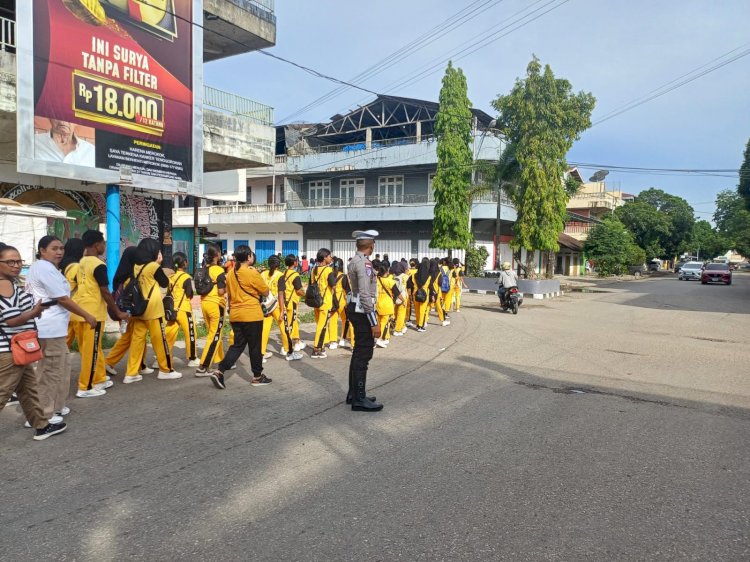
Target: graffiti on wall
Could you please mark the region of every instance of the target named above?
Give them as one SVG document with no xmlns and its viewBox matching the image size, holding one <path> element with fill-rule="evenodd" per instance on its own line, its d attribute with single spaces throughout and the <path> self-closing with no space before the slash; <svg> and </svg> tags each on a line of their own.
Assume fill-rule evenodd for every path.
<svg viewBox="0 0 750 562">
<path fill-rule="evenodd" d="M 40 206 L 65 211 L 72 220 L 56 219 L 49 219 L 48 232 L 64 240 L 80 236 L 88 229 L 98 230 L 105 221 L 106 213 L 106 203 L 104 194 L 51 189 L 30 185 L 0 184 L 0 198 L 10 199 L 19 203 Z M 171 206 L 167 202 L 136 195 L 121 195 L 121 236 L 120 245 L 122 249 L 137 244 L 142 238 L 151 238 L 165 241 L 168 236 L 171 244 L 171 227 L 164 224 L 163 216 L 165 207 L 171 216 Z"/>
</svg>

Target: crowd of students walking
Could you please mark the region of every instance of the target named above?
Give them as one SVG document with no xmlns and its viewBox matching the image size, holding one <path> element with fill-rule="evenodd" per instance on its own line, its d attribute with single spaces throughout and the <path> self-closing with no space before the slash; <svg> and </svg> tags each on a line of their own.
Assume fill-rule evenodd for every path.
<svg viewBox="0 0 750 562">
<path fill-rule="evenodd" d="M 183 377 L 173 366 L 173 348 L 180 331 L 185 339 L 185 365 L 198 377 L 208 377 L 218 389 L 226 388 L 225 376 L 246 349 L 250 358 L 253 387 L 271 384 L 262 367 L 273 355 L 267 348 L 274 324 L 280 333 L 281 355 L 288 361 L 302 360 L 306 344 L 300 337 L 299 318 L 302 301 L 314 308 L 315 328 L 311 359 L 325 359 L 327 350 L 354 346 L 354 332 L 347 318 L 347 298 L 351 292 L 344 262 L 325 248 L 319 250 L 312 265 L 304 255 L 302 264 L 296 255 L 271 256 L 261 268 L 249 246 L 238 246 L 230 262 L 216 246 L 208 246 L 202 267 L 190 276 L 187 256 L 179 252 L 172 256 L 174 270 L 163 269 L 161 248 L 157 240 L 145 239 L 124 251 L 113 277 L 114 294 L 109 289 L 109 272 L 103 259 L 105 243 L 102 233 L 92 230 L 63 244 L 56 236 L 45 236 L 39 241 L 37 259 L 30 267 L 24 286 L 18 281 L 24 264 L 16 248 L 0 243 L 0 408 L 18 401 L 37 441 L 65 431 L 71 373 L 70 350 L 76 344 L 80 357 L 76 398 L 103 397 L 115 383 L 118 364 L 127 357 L 122 382 L 131 385 L 156 372 L 158 380 L 173 380 Z M 408 327 L 424 333 L 430 313 L 434 310 L 442 326 L 450 325 L 449 311 L 460 311 L 465 269 L 458 259 L 389 260 L 387 254 L 382 261 L 378 255 L 372 264 L 377 276 L 376 310 L 381 334 L 374 345 L 386 349 L 392 337 L 405 336 Z M 205 346 L 199 357 L 193 299 L 198 295 L 207 333 Z M 120 337 L 107 354 L 103 350 L 106 318 L 121 322 Z M 227 314 L 231 328 L 226 352 L 223 339 Z M 148 342 L 156 359 L 150 366 L 146 362 Z M 302 275 L 309 272 L 309 281 L 305 288 Z"/>
</svg>

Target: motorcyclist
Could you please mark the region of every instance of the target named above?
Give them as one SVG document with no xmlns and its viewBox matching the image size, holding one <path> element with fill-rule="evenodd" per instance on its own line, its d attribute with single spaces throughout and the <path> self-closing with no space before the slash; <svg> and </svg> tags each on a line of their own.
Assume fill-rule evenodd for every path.
<svg viewBox="0 0 750 562">
<path fill-rule="evenodd" d="M 505 296 L 508 289 L 512 287 L 517 287 L 518 279 L 516 273 L 512 270 L 510 262 L 505 261 L 501 267 L 501 272 L 498 278 L 498 293 L 501 303 L 505 303 Z"/>
</svg>

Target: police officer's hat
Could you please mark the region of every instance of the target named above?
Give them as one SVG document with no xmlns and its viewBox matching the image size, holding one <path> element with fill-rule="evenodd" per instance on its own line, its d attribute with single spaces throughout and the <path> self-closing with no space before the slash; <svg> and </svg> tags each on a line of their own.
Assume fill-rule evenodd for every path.
<svg viewBox="0 0 750 562">
<path fill-rule="evenodd" d="M 373 240 L 379 235 L 378 231 L 374 230 L 367 230 L 365 231 L 357 230 L 352 233 L 352 237 L 357 240 Z"/>
</svg>

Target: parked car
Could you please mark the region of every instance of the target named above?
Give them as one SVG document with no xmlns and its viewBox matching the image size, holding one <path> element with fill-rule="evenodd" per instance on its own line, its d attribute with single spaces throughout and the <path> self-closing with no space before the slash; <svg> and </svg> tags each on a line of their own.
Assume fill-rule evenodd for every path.
<svg viewBox="0 0 750 562">
<path fill-rule="evenodd" d="M 653 259 L 649 262 L 648 269 L 650 271 L 660 271 L 662 268 L 662 261 L 658 259 Z"/>
<path fill-rule="evenodd" d="M 680 260 L 675 264 L 674 271 L 675 273 L 679 273 L 681 267 L 687 263 L 689 262 L 686 260 Z"/>
<path fill-rule="evenodd" d="M 637 277 L 647 273 L 648 271 L 646 264 L 642 264 L 638 265 L 632 265 L 628 266 L 628 273 Z"/>
<path fill-rule="evenodd" d="M 685 263 L 680 269 L 678 273 L 678 280 L 697 280 L 701 279 L 701 277 L 703 266 L 703 262 L 694 261 Z"/>
<path fill-rule="evenodd" d="M 723 283 L 730 286 L 732 282 L 732 273 L 728 263 L 708 263 L 705 267 L 701 275 L 701 284 L 714 283 Z"/>
</svg>

